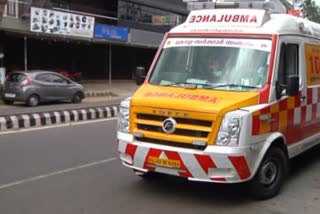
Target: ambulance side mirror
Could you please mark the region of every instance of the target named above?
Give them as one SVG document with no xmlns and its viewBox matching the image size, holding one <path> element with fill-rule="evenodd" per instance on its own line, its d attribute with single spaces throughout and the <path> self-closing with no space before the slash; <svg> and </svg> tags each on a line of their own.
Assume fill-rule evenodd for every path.
<svg viewBox="0 0 320 214">
<path fill-rule="evenodd" d="M 146 72 L 144 67 L 136 67 L 136 84 L 138 85 L 142 85 L 142 84 L 145 80 L 146 76 Z"/>
<path fill-rule="evenodd" d="M 296 96 L 298 94 L 299 90 L 299 76 L 297 75 L 289 75 L 287 78 L 287 95 L 290 96 Z"/>
<path fill-rule="evenodd" d="M 275 88 L 275 92 L 277 93 L 275 93 L 277 101 L 278 100 L 280 99 L 282 95 L 283 87 L 284 86 L 280 85 L 279 81 L 276 81 Z"/>
</svg>

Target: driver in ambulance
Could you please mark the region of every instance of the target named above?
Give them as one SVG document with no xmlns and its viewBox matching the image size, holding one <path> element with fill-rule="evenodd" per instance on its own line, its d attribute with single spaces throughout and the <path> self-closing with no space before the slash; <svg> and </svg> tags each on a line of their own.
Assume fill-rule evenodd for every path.
<svg viewBox="0 0 320 214">
<path fill-rule="evenodd" d="M 209 77 L 208 77 L 210 81 L 215 82 L 220 82 L 221 79 L 223 75 L 223 72 L 221 68 L 222 67 L 219 59 L 218 56 L 212 55 L 214 56 L 209 57 L 208 60 L 208 69 Z"/>
</svg>

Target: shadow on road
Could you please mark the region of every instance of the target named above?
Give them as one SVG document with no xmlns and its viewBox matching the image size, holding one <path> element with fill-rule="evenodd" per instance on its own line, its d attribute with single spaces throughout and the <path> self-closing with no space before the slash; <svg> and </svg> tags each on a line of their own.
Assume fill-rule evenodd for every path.
<svg viewBox="0 0 320 214">
<path fill-rule="evenodd" d="M 173 200 L 180 200 L 188 202 L 191 201 L 195 203 L 202 203 L 208 205 L 214 203 L 218 206 L 225 206 L 228 204 L 235 206 L 243 204 L 249 205 L 248 204 L 257 202 L 249 195 L 248 186 L 245 184 L 220 184 L 210 183 L 192 182 L 180 177 L 161 175 L 160 174 L 150 179 L 145 179 L 141 178 L 135 185 L 135 191 L 143 191 L 144 194 L 150 194 L 150 197 L 155 197 L 155 195 L 160 198 L 167 197 Z M 296 179 L 301 176 L 307 171 L 312 170 L 316 164 L 320 163 L 320 145 L 291 160 L 291 169 L 283 190 L 290 187 Z"/>
<path fill-rule="evenodd" d="M 295 179 L 295 177 L 301 176 L 307 171 L 311 170 L 316 166 L 314 165 L 319 164 L 320 160 L 320 145 L 317 146 L 292 159 L 290 162 L 291 166 L 289 178 L 289 180 Z"/>
<path fill-rule="evenodd" d="M 195 182 L 189 181 L 183 178 L 172 176 L 158 175 L 150 179 L 145 179 L 141 178 L 138 182 L 137 189 L 139 189 L 135 191 L 143 191 L 144 194 L 148 193 L 153 195 L 151 196 L 157 195 L 161 198 L 165 197 L 169 198 L 173 200 L 177 199 L 185 201 L 191 201 L 195 203 L 199 203 L 212 204 L 213 202 L 216 204 L 221 202 L 221 205 L 225 205 L 226 201 L 228 201 L 234 205 L 240 204 L 246 201 L 250 201 L 251 200 L 246 193 L 246 185 L 240 184 L 221 184 L 209 183 Z"/>
</svg>

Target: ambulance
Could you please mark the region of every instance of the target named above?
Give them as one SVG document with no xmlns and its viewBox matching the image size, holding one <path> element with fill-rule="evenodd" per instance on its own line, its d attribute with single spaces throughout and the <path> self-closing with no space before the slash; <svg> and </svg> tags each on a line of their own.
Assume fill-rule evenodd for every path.
<svg viewBox="0 0 320 214">
<path fill-rule="evenodd" d="M 261 199 L 271 198 L 279 193 L 288 173 L 290 159 L 318 144 L 320 139 L 320 25 L 301 18 L 286 14 L 272 14 L 266 10 L 256 9 L 207 9 L 191 11 L 185 22 L 166 34 L 150 68 L 148 73 L 144 75 L 144 68 L 137 69 L 137 81 L 142 83 L 133 96 L 122 101 L 119 108 L 117 138 L 117 145 L 121 161 L 126 166 L 142 177 L 149 178 L 159 173 L 183 177 L 191 181 L 221 183 L 246 183 L 254 197 Z"/>
</svg>

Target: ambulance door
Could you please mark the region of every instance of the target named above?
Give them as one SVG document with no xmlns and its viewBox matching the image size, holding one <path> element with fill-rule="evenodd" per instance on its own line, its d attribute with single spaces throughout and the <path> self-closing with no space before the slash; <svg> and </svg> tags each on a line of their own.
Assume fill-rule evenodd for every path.
<svg viewBox="0 0 320 214">
<path fill-rule="evenodd" d="M 319 130 L 320 120 L 320 103 L 319 105 L 320 97 L 320 92 L 319 88 L 320 84 L 320 49 L 319 40 L 309 38 L 308 40 L 307 37 L 304 46 L 303 45 L 304 51 L 303 50 L 305 68 L 307 91 L 307 103 L 305 108 L 306 114 L 305 118 L 306 124 L 305 122 L 304 130 L 305 138 L 307 138 L 315 135 L 319 135 L 320 129 Z M 312 138 L 314 139 L 310 139 L 305 143 L 311 143 L 316 139 Z M 319 139 L 319 136 L 316 137 Z"/>
<path fill-rule="evenodd" d="M 305 127 L 306 120 L 307 90 L 305 82 L 305 76 L 304 67 L 302 62 L 304 54 L 303 53 L 303 41 L 297 37 L 287 37 L 283 38 L 280 38 L 279 45 L 280 50 L 279 55 L 278 66 L 275 84 L 276 90 L 276 99 L 279 104 L 279 127 L 280 131 L 284 134 L 286 138 L 287 144 L 290 144 L 298 142 L 304 139 L 305 135 L 305 130 L 302 128 Z M 294 97 L 289 97 L 286 95 L 287 77 L 290 75 L 299 75 L 299 93 Z"/>
</svg>

